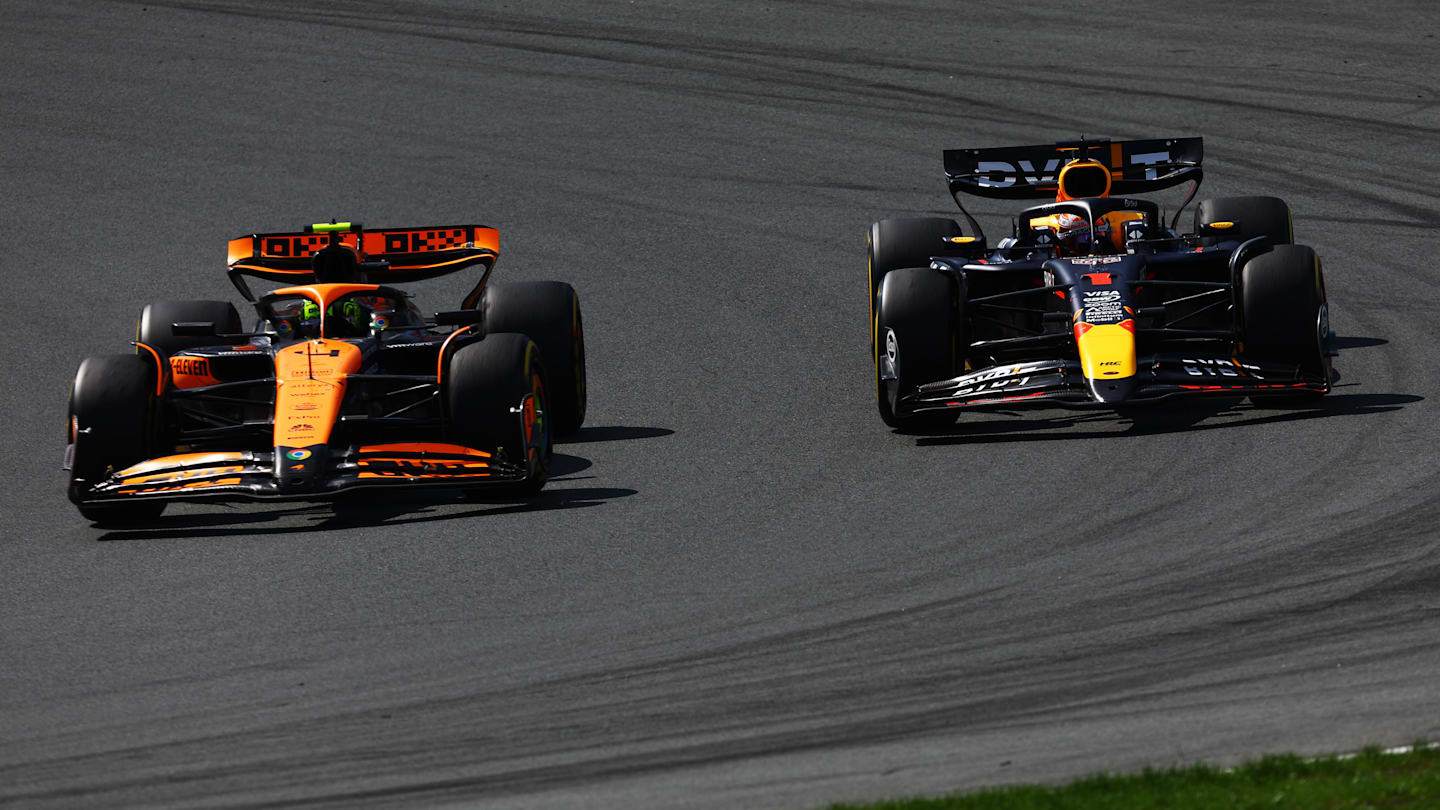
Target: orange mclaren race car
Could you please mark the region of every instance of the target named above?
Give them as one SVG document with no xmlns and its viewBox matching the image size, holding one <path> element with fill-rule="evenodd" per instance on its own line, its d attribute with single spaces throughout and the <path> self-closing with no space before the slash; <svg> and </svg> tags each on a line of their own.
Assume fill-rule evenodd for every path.
<svg viewBox="0 0 1440 810">
<path fill-rule="evenodd" d="M 878 410 L 887 426 L 937 427 L 952 422 L 963 408 L 1027 405 L 1113 407 L 1195 395 L 1307 398 L 1330 391 L 1333 348 L 1321 262 L 1313 249 L 1294 244 L 1288 204 L 1275 197 L 1227 197 L 1199 202 L 1190 232 L 1177 231 L 1181 213 L 1194 198 L 1202 177 L 1203 144 L 1200 137 L 1119 142 L 1086 140 L 1036 146 L 945 151 L 947 185 L 969 227 L 943 218 L 888 219 L 873 224 L 868 236 L 870 326 Z M 991 245 L 961 201 L 961 193 L 994 198 L 1051 200 L 1020 211 L 1009 236 Z M 1158 203 L 1135 196 L 1189 182 L 1188 194 L 1168 222 Z"/>
<path fill-rule="evenodd" d="M 359 487 L 446 486 L 533 494 L 546 483 L 552 438 L 579 429 L 586 409 L 585 354 L 579 300 L 571 285 L 559 281 L 487 284 L 499 253 L 496 230 L 474 225 L 366 231 L 357 223 L 311 225 L 302 232 L 249 235 L 229 242 L 229 277 L 259 317 L 247 331 L 235 306 L 225 301 L 166 301 L 147 305 L 139 318 L 134 354 L 89 357 L 80 364 L 70 396 L 68 426 L 69 496 L 85 517 L 103 524 L 153 519 L 169 501 L 201 499 L 321 499 Z M 480 279 L 458 309 L 423 317 L 408 294 L 387 284 L 439 276 L 475 267 Z M 255 297 L 246 276 L 288 285 Z"/>
</svg>

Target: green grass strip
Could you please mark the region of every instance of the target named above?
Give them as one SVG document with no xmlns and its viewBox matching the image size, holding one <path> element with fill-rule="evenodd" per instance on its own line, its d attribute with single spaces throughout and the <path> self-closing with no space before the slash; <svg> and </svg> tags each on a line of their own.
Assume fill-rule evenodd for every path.
<svg viewBox="0 0 1440 810">
<path fill-rule="evenodd" d="M 1407 753 L 1384 753 L 1380 748 L 1368 748 L 1356 754 L 1307 759 L 1294 755 L 1273 755 L 1228 770 L 1204 765 L 1180 768 L 1150 769 L 1130 775 L 1100 774 L 1057 787 L 1023 786 L 984 790 L 977 793 L 936 798 L 892 800 L 871 804 L 833 804 L 828 810 L 1252 810 L 1433 810 L 1440 807 L 1440 747 L 1420 743 Z"/>
</svg>

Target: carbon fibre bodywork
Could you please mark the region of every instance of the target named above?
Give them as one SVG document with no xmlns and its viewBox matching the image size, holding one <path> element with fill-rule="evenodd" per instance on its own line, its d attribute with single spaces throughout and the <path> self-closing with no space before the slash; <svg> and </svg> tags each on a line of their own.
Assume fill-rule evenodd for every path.
<svg viewBox="0 0 1440 810">
<path fill-rule="evenodd" d="M 968 299 L 974 317 L 985 318 L 987 311 L 1015 315 L 1018 307 L 1003 309 L 991 306 L 1002 302 L 1039 301 L 1036 335 L 998 336 L 1025 328 L 1016 317 L 990 331 L 997 337 L 971 343 L 968 353 L 972 370 L 955 378 L 922 385 L 900 401 L 907 411 L 989 405 L 1040 404 L 1079 407 L 1102 407 L 1208 393 L 1239 395 L 1329 391 L 1329 377 L 1308 373 L 1304 364 L 1251 363 L 1238 356 L 1244 330 L 1232 314 L 1241 310 L 1234 276 L 1245 259 L 1269 247 L 1258 239 L 1248 243 L 1103 257 L 1051 258 L 989 265 L 937 257 L 932 264 L 968 281 L 978 275 L 1003 274 L 1031 282 L 1017 290 Z M 1329 343 L 1328 324 L 1316 323 Z"/>
<path fill-rule="evenodd" d="M 518 483 L 527 477 L 525 460 L 506 459 L 492 448 L 469 448 L 447 441 L 443 396 L 443 357 L 480 336 L 418 328 L 344 340 L 329 338 L 283 340 L 264 334 L 245 344 L 187 349 L 168 358 L 168 368 L 159 369 L 153 426 L 160 446 L 174 451 L 113 472 L 101 481 L 72 481 L 70 496 L 76 504 L 139 499 L 322 499 L 347 490 L 368 487 Z M 515 401 L 512 418 L 522 423 L 526 402 Z M 344 365 L 328 363 L 345 355 L 352 355 Z"/>
<path fill-rule="evenodd" d="M 1245 396 L 1325 394 L 1330 388 L 1330 358 L 1335 354 L 1318 258 L 1307 280 L 1318 304 L 1311 314 L 1309 349 L 1283 357 L 1249 351 L 1245 276 L 1247 265 L 1277 248 L 1270 237 L 1232 238 L 1244 231 L 1231 222 L 1199 222 L 1194 233 L 1179 233 L 1153 200 L 1109 196 L 1109 171 L 1116 187 L 1131 193 L 1169 187 L 1187 179 L 1200 183 L 1200 138 L 1111 144 L 1106 142 L 945 152 L 951 192 L 1012 199 L 1054 196 L 1059 199 L 1018 212 L 1011 235 L 990 248 L 972 218 L 971 235 L 936 238 L 928 269 L 950 277 L 956 317 L 954 373 L 943 378 L 901 381 L 908 345 L 879 318 L 883 293 L 878 284 L 872 304 L 877 387 L 886 421 L 955 409 L 1031 405 L 1089 408 L 1156 402 L 1184 396 L 1217 395 Z M 1054 223 L 1057 217 L 1075 217 L 1089 225 L 1086 256 L 1061 250 Z M 1079 164 L 1102 171 L 1101 196 L 1081 197 L 1066 193 L 1064 171 Z M 1085 157 L 1087 151 L 1109 158 L 1113 164 Z M 894 386 L 892 399 L 886 403 L 886 385 Z"/>
<path fill-rule="evenodd" d="M 278 448 L 274 451 L 223 451 L 180 454 L 146 461 L 117 472 L 88 490 L 79 502 L 148 498 L 179 499 L 319 500 L 348 490 L 369 487 L 441 485 L 450 486 L 484 483 L 517 483 L 525 479 L 526 467 L 494 458 L 490 453 L 443 443 L 395 443 L 347 447 L 336 452 L 325 446 L 318 448 Z"/>
<path fill-rule="evenodd" d="M 497 255 L 495 231 L 479 226 L 368 232 L 347 224 L 313 226 L 318 233 L 258 235 L 231 241 L 231 275 L 300 282 L 255 298 L 237 281 L 259 315 L 252 333 L 219 334 L 215 323 L 177 322 L 151 326 L 158 342 L 175 336 L 169 348 L 135 340 L 136 352 L 146 363 L 145 424 L 132 426 L 145 437 L 139 450 L 110 459 L 99 443 L 90 464 L 76 464 L 97 423 L 115 437 L 115 430 L 91 404 L 88 419 L 74 405 L 86 366 L 73 389 L 66 468 L 72 470 L 68 497 L 82 508 L 167 500 L 319 500 L 359 488 L 543 484 L 550 446 L 544 415 L 541 371 L 531 369 L 530 353 L 513 373 L 528 384 L 509 394 L 482 397 L 484 408 L 450 392 L 450 362 L 463 348 L 487 342 L 484 309 L 476 309 Z M 478 265 L 483 274 L 462 309 L 425 319 L 402 290 L 373 283 L 371 279 L 424 278 Z M 488 434 L 456 428 L 462 415 L 467 426 L 496 424 L 507 445 L 478 446 L 463 436 Z M 324 280 L 319 261 L 327 251 L 342 253 L 349 280 Z M 363 253 L 365 244 L 387 252 L 377 257 Z M 393 267 L 396 258 L 412 263 Z"/>
</svg>

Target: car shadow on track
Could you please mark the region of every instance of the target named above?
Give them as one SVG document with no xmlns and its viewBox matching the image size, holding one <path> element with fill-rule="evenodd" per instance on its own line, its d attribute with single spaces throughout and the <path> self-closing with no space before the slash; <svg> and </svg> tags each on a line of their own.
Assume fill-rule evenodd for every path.
<svg viewBox="0 0 1440 810">
<path fill-rule="evenodd" d="M 915 436 L 917 446 L 1000 443 L 1107 438 L 1224 429 L 1242 426 L 1386 413 L 1425 399 L 1419 395 L 1387 394 L 1333 393 L 1309 404 L 1282 409 L 1268 404 L 1255 405 L 1243 398 L 1220 398 L 1132 408 L 1121 411 L 1089 411 L 1069 413 L 1063 416 L 1037 418 L 1015 411 L 1000 412 L 1014 419 L 968 422 L 963 417 L 953 428 Z M 1091 425 L 1108 427 L 1103 430 L 1074 429 Z M 1121 432 L 1113 429 L 1127 421 L 1130 426 Z"/>
<path fill-rule="evenodd" d="M 1337 350 L 1346 350 L 1362 348 L 1366 348 L 1387 345 L 1389 341 L 1382 338 L 1378 338 L 1354 336 L 1342 336 L 1335 338 L 1334 345 Z"/>
<path fill-rule="evenodd" d="M 673 435 L 674 431 L 666 428 L 631 426 L 597 426 L 595 427 L 583 427 L 574 434 L 556 440 L 556 445 L 630 440 L 661 437 Z"/>
</svg>

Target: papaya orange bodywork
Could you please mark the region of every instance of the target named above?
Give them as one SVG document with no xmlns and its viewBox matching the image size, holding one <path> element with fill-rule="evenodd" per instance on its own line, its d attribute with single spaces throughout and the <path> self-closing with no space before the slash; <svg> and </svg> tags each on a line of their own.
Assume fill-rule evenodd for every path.
<svg viewBox="0 0 1440 810">
<path fill-rule="evenodd" d="M 245 454 L 237 452 L 206 452 L 181 454 L 152 459 L 132 466 L 116 474 L 122 485 L 130 488 L 118 490 L 120 494 L 139 494 L 197 489 L 240 483 L 239 477 L 216 479 L 211 476 L 239 474 L 244 470 L 243 464 L 238 464 Z"/>
<path fill-rule="evenodd" d="M 348 375 L 358 372 L 361 364 L 361 352 L 356 346 L 344 341 L 321 338 L 288 346 L 275 353 L 276 400 L 273 433 L 273 445 L 299 448 L 322 444 L 328 441 L 344 397 Z M 365 285 L 322 285 L 339 287 Z"/>
<path fill-rule="evenodd" d="M 436 453 L 450 455 L 468 455 L 486 458 L 490 457 L 491 453 L 463 446 L 446 443 L 416 442 L 403 442 L 363 446 L 358 449 L 362 454 L 375 453 Z"/>
<path fill-rule="evenodd" d="M 437 385 L 441 382 L 445 365 L 447 351 L 451 342 L 461 335 L 470 332 L 472 328 L 471 326 L 463 326 L 450 333 L 443 342 L 437 357 L 436 376 Z"/>
<path fill-rule="evenodd" d="M 401 470 L 378 472 L 363 471 L 357 474 L 358 479 L 396 478 L 417 479 L 444 479 L 477 478 L 491 477 L 492 473 L 488 471 L 468 473 L 455 472 L 435 473 L 413 472 Z"/>
<path fill-rule="evenodd" d="M 182 355 L 169 358 L 171 378 L 175 387 L 181 389 L 187 389 L 219 384 L 221 381 L 210 374 L 209 358 L 191 357 Z"/>
<path fill-rule="evenodd" d="M 199 467 L 191 469 L 131 477 L 124 479 L 122 483 L 126 485 L 161 484 L 181 483 L 204 476 L 219 474 L 237 474 L 243 472 L 244 468 L 241 464 L 221 467 Z"/>
<path fill-rule="evenodd" d="M 126 495 L 195 490 L 217 487 L 238 485 L 243 481 L 239 476 L 221 479 L 192 481 L 154 486 L 141 486 L 134 488 L 117 490 L 118 494 Z"/>
<path fill-rule="evenodd" d="M 254 257 L 254 237 L 247 236 L 229 240 L 227 247 L 227 265 L 233 265 L 238 261 Z"/>
<path fill-rule="evenodd" d="M 163 395 L 167 377 L 165 365 L 162 361 L 157 350 L 150 346 L 137 340 L 135 344 L 137 348 L 137 355 L 143 350 L 149 354 L 155 364 L 157 373 L 156 384 L 156 396 Z"/>
<path fill-rule="evenodd" d="M 140 475 L 156 470 L 180 466 L 190 466 L 219 465 L 224 466 L 226 462 L 240 461 L 244 454 L 239 452 L 205 452 L 173 455 L 147 460 L 120 471 L 116 475 L 123 478 Z"/>
<path fill-rule="evenodd" d="M 312 275 L 312 271 L 308 269 L 294 269 L 286 270 L 274 268 L 242 264 L 235 264 L 231 266 L 236 269 L 243 269 L 266 273 L 276 274 L 276 273 L 289 275 L 308 276 Z"/>
<path fill-rule="evenodd" d="M 498 253 L 498 233 L 497 229 L 480 226 L 402 229 L 339 234 L 339 244 L 357 251 L 362 257 L 392 254 L 412 254 L 476 248 Z M 330 234 L 318 232 L 283 234 L 249 235 L 229 240 L 227 247 L 227 264 L 233 267 L 270 272 L 309 274 L 309 269 L 280 270 L 272 267 L 253 267 L 236 264 L 248 259 L 304 259 L 328 245 Z M 445 266 L 447 262 L 428 266 Z"/>
<path fill-rule="evenodd" d="M 412 442 L 363 446 L 356 465 L 364 469 L 356 476 L 363 479 L 382 478 L 467 478 L 492 476 L 489 453 L 458 445 L 445 443 Z M 429 453 L 463 458 L 444 458 L 424 457 Z M 392 452 L 397 455 L 380 455 Z M 417 459 L 413 454 L 422 456 Z"/>
</svg>

